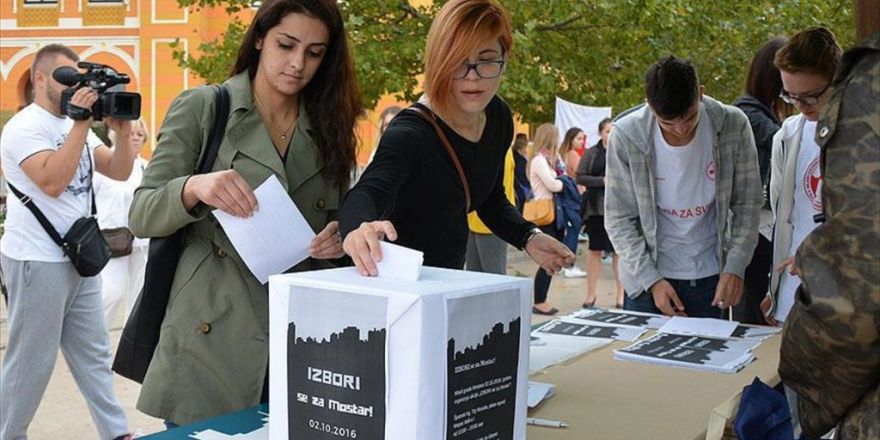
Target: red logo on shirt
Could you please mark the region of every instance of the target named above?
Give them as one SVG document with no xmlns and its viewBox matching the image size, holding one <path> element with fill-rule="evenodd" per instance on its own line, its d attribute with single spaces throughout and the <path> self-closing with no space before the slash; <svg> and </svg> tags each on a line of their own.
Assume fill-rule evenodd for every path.
<svg viewBox="0 0 880 440">
<path fill-rule="evenodd" d="M 819 157 L 817 157 L 808 165 L 804 174 L 803 186 L 805 193 L 813 208 L 818 211 L 822 211 L 821 189 L 822 177 L 819 165 Z"/>
<path fill-rule="evenodd" d="M 712 161 L 707 165 L 706 171 L 706 175 L 709 179 L 710 180 L 714 182 L 716 178 L 716 170 L 715 163 L 716 162 Z"/>
</svg>

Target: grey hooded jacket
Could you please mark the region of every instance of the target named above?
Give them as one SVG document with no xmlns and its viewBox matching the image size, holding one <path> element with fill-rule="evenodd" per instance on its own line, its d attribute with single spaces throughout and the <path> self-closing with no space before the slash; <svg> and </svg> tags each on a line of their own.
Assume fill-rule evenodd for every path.
<svg viewBox="0 0 880 440">
<path fill-rule="evenodd" d="M 657 210 L 654 174 L 656 157 L 651 133 L 657 123 L 656 117 L 647 104 L 624 112 L 615 120 L 610 138 L 607 159 L 607 183 L 605 195 L 605 226 L 616 252 L 621 256 L 620 277 L 629 296 L 634 298 L 649 290 L 652 285 L 663 278 L 657 268 Z M 714 131 L 713 154 L 716 165 L 716 216 L 718 236 L 717 256 L 720 262 L 721 272 L 742 276 L 752 257 L 758 238 L 759 212 L 763 201 L 756 149 L 749 121 L 741 110 L 705 96 L 703 101 Z"/>
</svg>

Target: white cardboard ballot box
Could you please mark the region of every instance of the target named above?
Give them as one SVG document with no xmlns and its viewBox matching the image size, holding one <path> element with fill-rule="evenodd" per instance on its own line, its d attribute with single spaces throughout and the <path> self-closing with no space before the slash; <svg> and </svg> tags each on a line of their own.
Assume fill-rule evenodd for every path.
<svg viewBox="0 0 880 440">
<path fill-rule="evenodd" d="M 311 440 L 316 439 L 525 440 L 526 424 L 530 318 L 532 287 L 530 279 L 424 267 L 419 281 L 361 277 L 354 268 L 348 268 L 270 276 L 270 411 L 269 430 L 271 439 Z"/>
</svg>

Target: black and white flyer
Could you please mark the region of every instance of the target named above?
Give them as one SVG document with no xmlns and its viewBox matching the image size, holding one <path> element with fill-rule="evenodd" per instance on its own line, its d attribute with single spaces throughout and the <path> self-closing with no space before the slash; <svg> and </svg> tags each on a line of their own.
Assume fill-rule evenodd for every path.
<svg viewBox="0 0 880 440">
<path fill-rule="evenodd" d="M 620 350 L 615 350 L 615 359 L 627 360 L 730 373 L 734 373 L 752 361 L 755 357 L 750 351 L 758 345 L 760 341 L 738 340 L 730 340 L 662 333 L 658 333 L 647 339 Z"/>
<path fill-rule="evenodd" d="M 382 296 L 360 295 L 329 290 L 318 292 L 305 290 L 302 294 L 294 291 L 289 315 L 292 319 L 288 325 L 287 362 L 288 409 L 289 439 L 295 440 L 383 439 L 385 435 L 385 413 L 386 379 L 385 363 L 387 298 Z"/>
<path fill-rule="evenodd" d="M 659 329 L 670 319 L 662 315 L 630 311 L 621 311 L 617 310 L 611 311 L 593 308 L 594 309 L 584 309 L 574 314 L 575 318 L 583 320 L 606 324 L 638 327 L 650 329 Z"/>
<path fill-rule="evenodd" d="M 521 308 L 519 291 L 497 291 L 478 295 L 448 298 L 446 302 L 447 308 L 447 391 L 446 440 L 512 440 L 514 436 L 521 339 Z"/>
<path fill-rule="evenodd" d="M 735 338 L 752 339 L 762 341 L 772 336 L 781 332 L 781 327 L 760 326 L 744 324 L 739 324 L 731 335 Z"/>
<path fill-rule="evenodd" d="M 605 338 L 632 342 L 639 338 L 646 330 L 640 328 L 630 327 L 622 327 L 606 325 L 596 325 L 585 323 L 574 322 L 565 318 L 551 320 L 533 332 L 540 337 L 543 334 L 562 335 L 576 337 L 582 337 Z"/>
</svg>

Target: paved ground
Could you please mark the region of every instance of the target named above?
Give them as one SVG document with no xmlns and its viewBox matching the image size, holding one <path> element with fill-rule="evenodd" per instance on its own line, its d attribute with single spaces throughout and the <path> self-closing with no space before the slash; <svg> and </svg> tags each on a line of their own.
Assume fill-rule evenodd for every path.
<svg viewBox="0 0 880 440">
<path fill-rule="evenodd" d="M 29 431 L 29 437 L 36 440 L 49 439 L 94 439 L 97 435 L 84 400 L 78 391 L 74 380 L 62 356 L 59 355 L 54 372 L 46 393 Z M 116 394 L 126 410 L 132 430 L 144 433 L 152 433 L 163 429 L 162 421 L 145 415 L 134 408 L 141 387 L 136 383 L 117 377 L 115 383 Z M 571 279 L 555 277 L 551 285 L 549 302 L 564 313 L 580 308 L 586 294 L 586 278 Z M 597 306 L 614 306 L 614 284 L 609 261 L 605 259 L 599 283 Z M 537 267 L 525 254 L 511 248 L 509 253 L 508 274 L 515 276 L 532 277 Z M 0 300 L 0 360 L 5 353 L 7 324 L 5 304 Z M 111 327 L 110 335 L 114 348 L 121 333 L 122 321 L 121 315 Z M 586 270 L 585 252 L 581 251 L 578 257 L 577 266 Z M 547 317 L 533 318 L 534 322 L 548 319 Z"/>
</svg>

